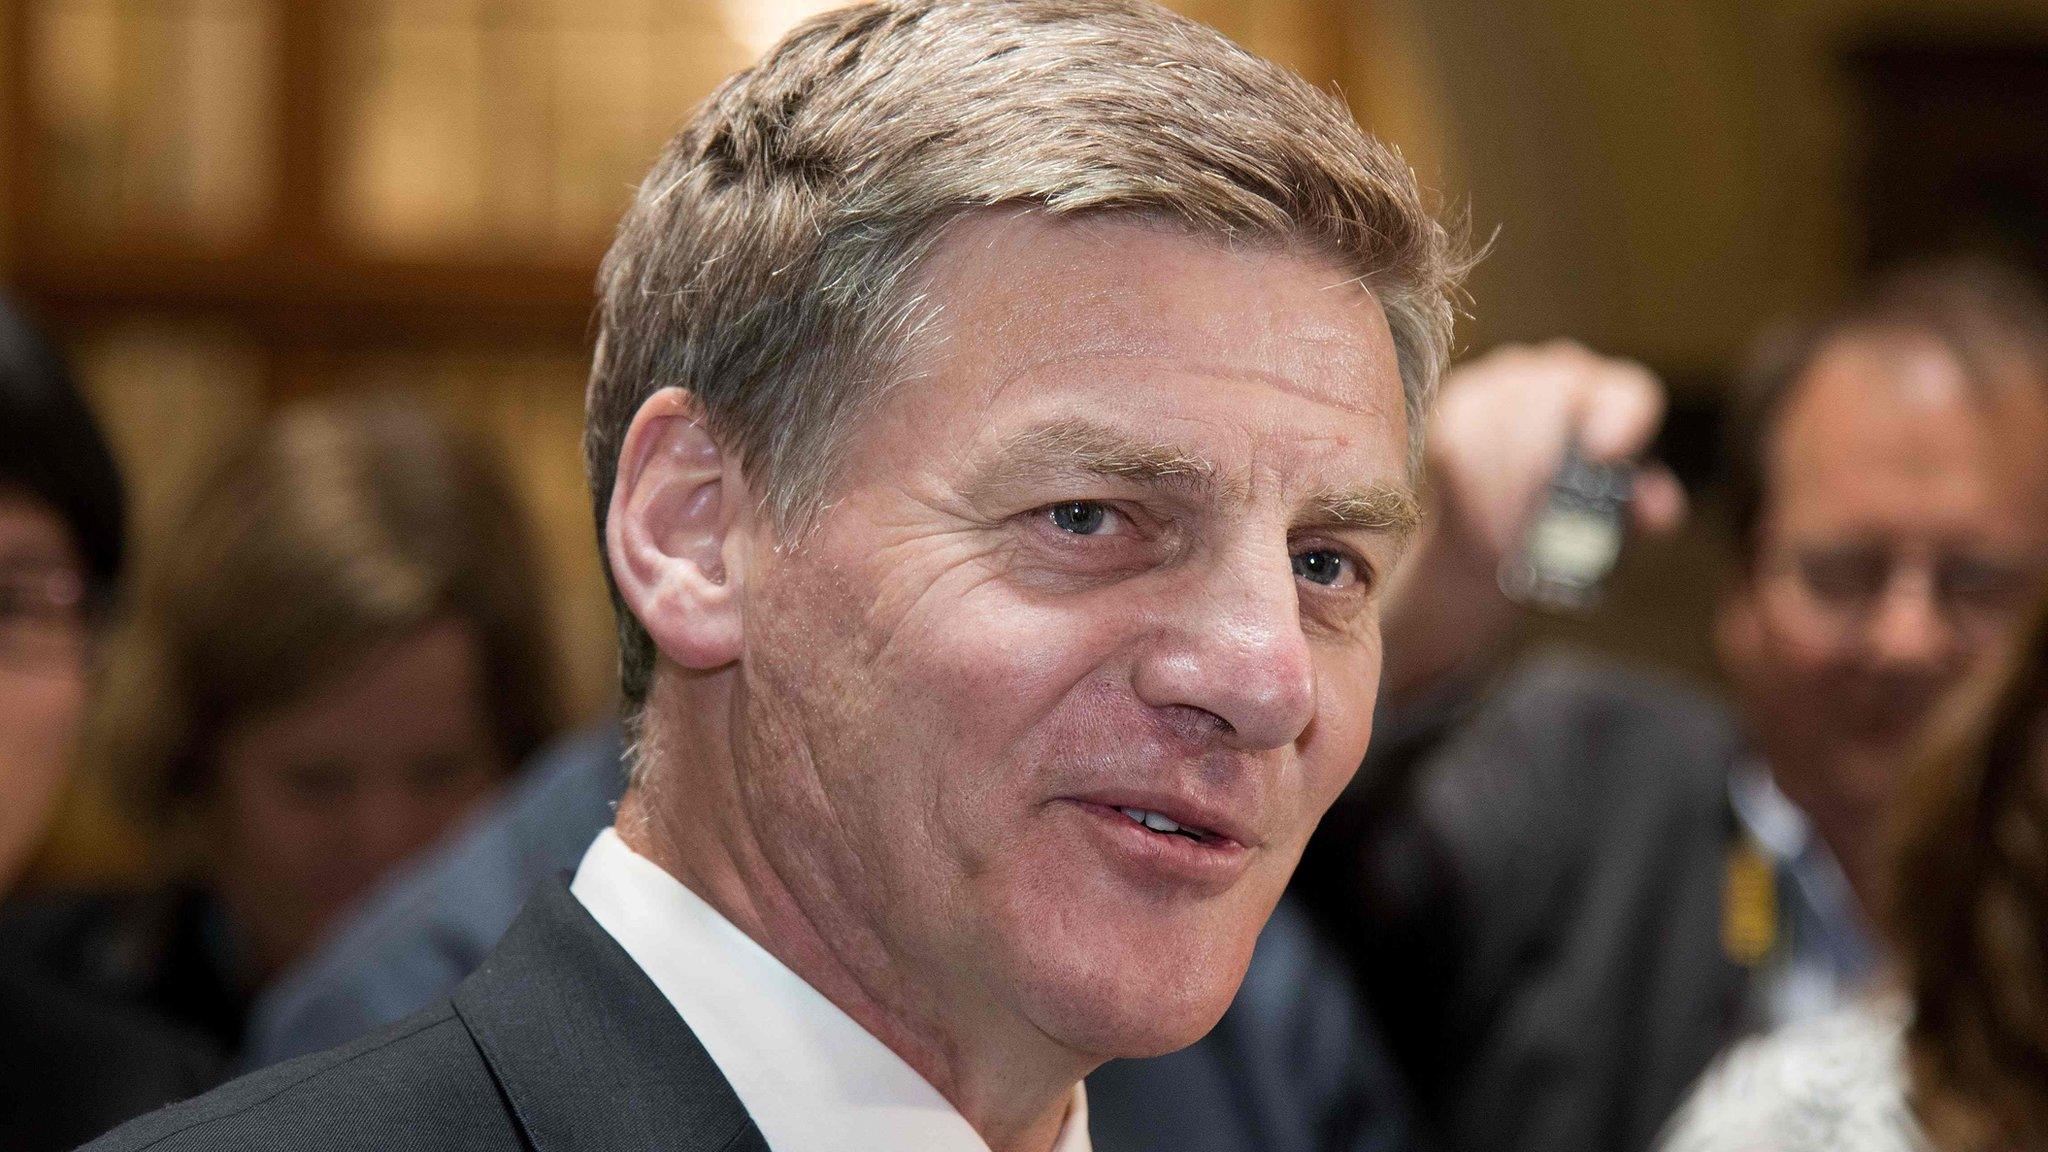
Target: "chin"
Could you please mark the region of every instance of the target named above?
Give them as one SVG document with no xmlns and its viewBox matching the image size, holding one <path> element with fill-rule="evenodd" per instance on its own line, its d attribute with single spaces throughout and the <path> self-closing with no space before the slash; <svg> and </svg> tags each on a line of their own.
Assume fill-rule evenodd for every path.
<svg viewBox="0 0 2048 1152">
<path fill-rule="evenodd" d="M 1130 986 L 1065 989 L 1045 1000 L 1035 1022 L 1066 1047 L 1107 1060 L 1154 1057 L 1183 1049 L 1201 1039 L 1216 1025 L 1232 1001 L 1239 979 L 1213 989 L 1137 987 Z"/>
<path fill-rule="evenodd" d="M 1880 819 L 1890 802 L 1899 779 L 1907 769 L 1908 758 L 1902 751 L 1914 747 L 1916 733 L 1902 732 L 1895 738 L 1882 742 L 1859 742 L 1847 748 L 1832 767 L 1831 789 L 1843 800 L 1865 813 L 1868 819 Z"/>
<path fill-rule="evenodd" d="M 1163 933 L 1128 919 L 1118 923 L 1094 922 L 1024 954 L 1032 969 L 1022 980 L 1029 1002 L 1024 1011 L 1040 1029 L 1069 1048 L 1106 1059 L 1155 1057 L 1189 1046 L 1208 1033 L 1228 1008 L 1244 978 L 1257 930 L 1222 931 L 1185 925 Z"/>
</svg>

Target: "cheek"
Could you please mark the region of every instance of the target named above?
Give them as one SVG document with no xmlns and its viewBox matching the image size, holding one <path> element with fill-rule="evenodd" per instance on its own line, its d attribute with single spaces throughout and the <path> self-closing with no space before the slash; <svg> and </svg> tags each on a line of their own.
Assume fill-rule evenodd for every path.
<svg viewBox="0 0 2048 1152">
<path fill-rule="evenodd" d="M 902 715 L 915 718 L 929 736 L 948 741 L 998 737 L 992 729 L 1054 706 L 1060 696 L 1117 648 L 1130 624 L 1115 593 L 1048 595 L 1021 588 L 998 572 L 999 560 L 987 554 L 935 551 L 899 568 L 873 568 L 856 576 L 854 592 L 824 622 L 828 628 L 843 620 L 853 636 L 851 658 L 864 668 L 866 681 Z M 816 606 L 834 591 L 808 595 L 809 606 L 798 617 L 817 621 Z"/>
<path fill-rule="evenodd" d="M 350 853 L 347 845 L 337 842 L 349 825 L 339 805 L 310 801 L 300 796 L 273 773 L 241 765 L 221 772 L 217 811 L 221 826 L 221 847 L 232 864 L 297 882 Z"/>
<path fill-rule="evenodd" d="M 495 791 L 500 780 L 508 776 L 508 770 L 493 760 L 480 762 L 478 766 L 432 789 L 415 804 L 411 826 L 423 841 L 432 839 L 448 826 L 460 820 L 489 799 Z"/>
<path fill-rule="evenodd" d="M 1851 635 L 1821 613 L 1786 596 L 1760 596 L 1754 609 L 1756 634 L 1751 659 L 1774 679 L 1821 676 L 1846 669 L 1854 662 L 1856 648 Z"/>
<path fill-rule="evenodd" d="M 1015 603 L 962 606 L 955 620 L 931 630 L 932 642 L 905 653 L 889 670 L 901 683 L 913 685 L 921 696 L 930 701 L 962 738 L 995 740 L 1002 734 L 997 729 L 1027 723 L 1052 711 L 1072 689 L 1113 659 L 1121 637 L 1114 627 L 1083 610 L 1036 608 Z"/>
<path fill-rule="evenodd" d="M 763 800 L 784 811 L 823 808 L 850 837 L 865 872 L 888 874 L 890 888 L 938 886 L 953 894 L 934 904 L 956 907 L 956 887 L 1014 873 L 1004 862 L 1021 851 L 1016 830 L 1045 792 L 1049 774 L 1101 742 L 1092 701 L 1115 688 L 1110 671 L 1130 627 L 1101 596 L 1038 601 L 963 567 L 915 584 L 872 573 L 850 592 L 828 586 L 790 587 L 762 620 L 804 620 L 805 634 L 766 637 L 775 667 L 756 672 L 775 701 L 771 741 L 804 754 L 772 757 L 782 763 L 807 761 L 816 781 L 791 780 L 793 791 Z"/>
<path fill-rule="evenodd" d="M 1296 745 L 1293 767 L 1299 774 L 1298 787 L 1292 791 L 1297 805 L 1292 848 L 1298 852 L 1330 806 L 1352 781 L 1370 746 L 1381 663 L 1376 635 L 1369 644 L 1317 653 L 1317 707 L 1314 721 Z"/>
<path fill-rule="evenodd" d="M 899 786 L 913 791 L 905 798 L 929 815 L 917 834 L 933 857 L 952 861 L 963 878 L 1003 874 L 1002 860 L 1017 851 L 1015 829 L 1041 798 L 1056 767 L 1088 756 L 1101 741 L 1094 699 L 1115 690 L 1104 670 L 1118 652 L 1118 631 L 1094 613 L 1068 604 L 1054 610 L 987 594 L 946 601 L 945 616 L 916 620 L 893 632 L 877 663 L 875 679 L 891 696 L 887 712 L 897 718 L 884 740 L 897 742 L 890 759 L 907 769 Z"/>
<path fill-rule="evenodd" d="M 39 839 L 64 781 L 84 703 L 82 676 L 19 676 L 0 668 L 0 796 L 6 799 L 0 811 L 0 889 L 4 889 L 13 869 Z"/>
<path fill-rule="evenodd" d="M 2031 639 L 2023 626 L 2016 622 L 1995 630 L 1959 637 L 1957 645 L 1957 655 L 1952 681 L 1959 682 L 1975 677 L 2002 663 L 2015 647 Z"/>
<path fill-rule="evenodd" d="M 83 675 L 73 672 L 49 674 L 17 675 L 0 668 L 0 768 L 9 780 L 23 778 L 46 779 L 62 773 L 83 714 L 85 694 Z"/>
<path fill-rule="evenodd" d="M 1318 798 L 1325 809 L 1349 783 L 1370 747 L 1381 663 L 1376 640 L 1370 652 L 1334 662 L 1334 669 L 1318 672 L 1318 711 L 1313 725 L 1300 744 L 1305 783 L 1312 798 Z"/>
</svg>

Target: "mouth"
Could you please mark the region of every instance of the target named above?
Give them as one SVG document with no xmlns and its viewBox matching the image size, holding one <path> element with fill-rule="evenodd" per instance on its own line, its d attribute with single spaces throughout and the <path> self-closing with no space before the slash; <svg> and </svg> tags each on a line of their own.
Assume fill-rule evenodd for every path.
<svg viewBox="0 0 2048 1152">
<path fill-rule="evenodd" d="M 1249 832 L 1236 825 L 1235 817 L 1213 814 L 1196 806 L 1151 797 L 1072 797 L 1060 806 L 1080 812 L 1093 840 L 1123 872 L 1149 887 L 1162 883 L 1213 895 L 1229 889 L 1245 872 L 1254 856 Z"/>
<path fill-rule="evenodd" d="M 1160 812 L 1128 806 L 1119 806 L 1115 809 L 1131 821 L 1155 833 L 1183 837 L 1199 843 L 1207 843 L 1218 838 L 1218 834 L 1211 830 L 1180 823 Z"/>
</svg>

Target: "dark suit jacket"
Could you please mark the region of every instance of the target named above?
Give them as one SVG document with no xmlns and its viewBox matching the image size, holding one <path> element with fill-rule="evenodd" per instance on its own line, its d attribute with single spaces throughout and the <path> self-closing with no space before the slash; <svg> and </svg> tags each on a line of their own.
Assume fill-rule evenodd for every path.
<svg viewBox="0 0 2048 1152">
<path fill-rule="evenodd" d="M 442 1004 L 348 1045 L 262 1070 L 196 1099 L 130 1122 L 87 1147 L 92 1152 L 182 1152 L 272 1149 L 331 1152 L 426 1148 L 463 1152 L 612 1152 L 621 1148 L 689 1152 L 765 1152 L 767 1146 L 723 1075 L 661 993 L 557 880 L 536 895 L 489 958 Z"/>
<path fill-rule="evenodd" d="M 1362 773 L 1362 791 L 1340 801 L 1312 842 L 1297 882 L 1321 921 L 1350 952 L 1426 1116 L 1456 1152 L 1643 1152 L 1712 1057 L 1738 1034 L 1749 973 L 1724 954 L 1721 937 L 1727 854 L 1736 827 L 1728 795 L 1729 772 L 1744 756 L 1744 740 L 1725 708 L 1655 675 L 1582 658 L 1552 655 L 1529 660 L 1472 705 L 1440 716 L 1437 737 L 1418 741 L 1404 770 Z M 1395 750 L 1375 736 L 1375 757 Z"/>
<path fill-rule="evenodd" d="M 186 1031 L 153 1013 L 86 995 L 17 959 L 0 960 L 0 1148 L 10 1152 L 62 1152 L 128 1118 L 182 1098 L 216 1083 L 219 1053 L 205 1036 Z"/>
</svg>

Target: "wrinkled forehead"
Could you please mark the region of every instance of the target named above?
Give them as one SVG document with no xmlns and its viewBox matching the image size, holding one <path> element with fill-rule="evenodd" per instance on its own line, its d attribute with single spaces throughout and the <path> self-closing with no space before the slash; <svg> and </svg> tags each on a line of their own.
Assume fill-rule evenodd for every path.
<svg viewBox="0 0 2048 1152">
<path fill-rule="evenodd" d="M 1304 245 L 1213 236 L 1167 220 L 1125 214 L 1065 217 L 1030 210 L 995 210 L 969 215 L 949 227 L 923 270 L 921 288 L 932 319 L 911 361 L 946 362 L 995 386 L 1063 362 L 1120 359 L 1166 361 L 1222 376 L 1252 375 L 1310 399 L 1361 415 L 1404 417 L 1398 363 L 1385 314 L 1371 291 L 1335 260 Z"/>
<path fill-rule="evenodd" d="M 2018 464 L 2029 474 L 2048 459 L 2039 449 L 2040 435 L 2048 426 L 2048 381 L 2015 378 L 2010 363 L 1970 363 L 1934 333 L 1903 328 L 1845 333 L 1824 346 L 1794 384 L 1775 432 L 1772 459 L 1780 465 L 1808 464 L 1833 471 L 1891 463 L 1970 469 Z"/>
<path fill-rule="evenodd" d="M 1935 336 L 1918 332 L 1863 333 L 1831 342 L 1795 384 L 1773 436 L 1768 458 L 1770 510 L 1804 520 L 1824 515 L 1908 522 L 1962 529 L 1980 522 L 1986 532 L 2030 538 L 2048 536 L 2048 455 L 2039 447 L 2048 440 L 2048 398 L 2039 389 L 1980 379 Z"/>
</svg>

